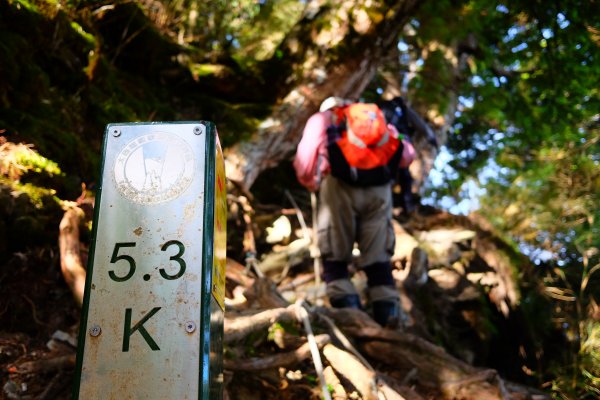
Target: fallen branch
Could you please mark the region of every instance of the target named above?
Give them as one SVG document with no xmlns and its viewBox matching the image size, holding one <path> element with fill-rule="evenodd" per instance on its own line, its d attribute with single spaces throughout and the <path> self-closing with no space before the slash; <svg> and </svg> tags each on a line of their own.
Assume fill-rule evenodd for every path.
<svg viewBox="0 0 600 400">
<path fill-rule="evenodd" d="M 248 301 L 249 304 L 252 304 L 262 309 L 268 308 L 268 309 L 285 307 L 289 305 L 289 304 L 280 294 L 277 290 L 274 283 L 268 278 L 263 277 L 256 279 L 252 286 L 248 288 L 244 291 L 244 295 Z"/>
<path fill-rule="evenodd" d="M 365 366 L 353 355 L 332 345 L 327 344 L 323 349 L 323 353 L 330 364 L 337 372 L 352 383 L 360 393 L 363 399 L 368 400 L 377 400 L 378 398 L 375 372 L 369 369 Z"/>
<path fill-rule="evenodd" d="M 383 394 L 383 398 L 386 400 L 396 399 L 397 394 L 399 394 L 406 400 L 425 400 L 425 398 L 423 397 L 412 388 L 403 384 L 394 378 L 388 375 L 384 375 L 380 373 L 378 375 L 379 389 Z M 391 393 L 389 389 L 392 389 Z M 380 383 L 384 383 L 383 385 Z"/>
<path fill-rule="evenodd" d="M 295 307 L 296 306 L 292 305 L 285 308 L 279 308 L 267 310 L 250 316 L 242 316 L 231 318 L 225 318 L 224 325 L 224 343 L 228 344 L 242 339 L 253 332 L 266 329 L 275 322 L 292 321 L 296 320 Z"/>
<path fill-rule="evenodd" d="M 513 397 L 506 391 L 503 381 L 496 379 L 497 372 L 492 370 L 480 370 L 448 355 L 436 350 L 436 346 L 429 344 L 424 346 L 424 340 L 414 337 L 406 341 L 399 340 L 395 342 L 369 341 L 362 346 L 363 350 L 371 357 L 397 370 L 407 370 L 418 369 L 417 378 L 420 384 L 440 391 L 441 398 L 448 399 L 463 398 L 478 398 L 509 399 Z"/>
<path fill-rule="evenodd" d="M 76 356 L 75 354 L 70 354 L 66 355 L 63 355 L 52 358 L 30 361 L 15 365 L 16 369 L 16 373 L 20 374 L 41 373 L 46 373 L 52 371 L 74 368 Z"/>
<path fill-rule="evenodd" d="M 433 356 L 442 363 L 446 363 L 452 365 L 468 374 L 474 374 L 479 370 L 465 362 L 454 357 L 446 352 L 443 348 L 433 344 L 415 335 L 408 333 L 401 333 L 387 329 L 374 328 L 368 327 L 356 329 L 351 327 L 344 330 L 348 334 L 356 338 L 367 339 L 388 342 L 393 342 L 395 348 L 400 348 L 417 353 Z"/>
<path fill-rule="evenodd" d="M 362 355 L 360 352 L 358 352 L 352 344 L 340 330 L 330 318 L 320 313 L 317 317 L 328 325 L 330 334 L 339 342 L 341 343 L 344 348 L 352 354 L 366 367 L 372 371 L 376 371 L 370 364 Z"/>
<path fill-rule="evenodd" d="M 241 371 L 253 371 L 284 367 L 290 367 L 299 363 L 309 358 L 311 354 L 310 345 L 309 343 L 305 343 L 296 350 L 289 352 L 266 357 L 259 357 L 243 360 L 224 360 L 224 367 L 226 370 Z M 329 335 L 323 334 L 315 336 L 315 340 L 318 347 L 321 348 L 331 341 Z"/>
<path fill-rule="evenodd" d="M 280 246 L 277 251 L 266 254 L 258 264 L 257 267 L 261 272 L 262 274 L 272 276 L 276 273 L 283 270 L 287 267 L 290 268 L 302 264 L 305 259 L 309 257 L 309 239 L 304 238 L 295 240 L 287 246 Z"/>
<path fill-rule="evenodd" d="M 326 345 L 323 352 L 328 361 L 335 370 L 352 384 L 361 394 L 363 399 L 407 400 L 424 400 L 419 395 L 409 388 L 398 385 L 395 387 L 387 383 L 394 380 L 373 370 L 369 365 L 364 364 L 363 358 L 332 345 Z"/>
<path fill-rule="evenodd" d="M 311 282 L 315 280 L 314 273 L 309 273 L 307 274 L 301 275 L 296 278 L 290 282 L 283 284 L 278 285 L 278 291 L 282 292 L 290 290 L 295 290 L 305 284 Z"/>
<path fill-rule="evenodd" d="M 367 313 L 361 310 L 349 308 L 339 308 L 315 307 L 312 311 L 318 315 L 324 315 L 330 318 L 339 326 L 344 326 L 344 331 L 348 328 L 352 328 L 360 330 L 363 329 L 371 329 L 374 331 L 382 331 L 381 326 L 374 321 Z"/>
<path fill-rule="evenodd" d="M 410 370 L 415 367 L 418 369 L 418 381 L 424 385 L 430 385 L 433 387 L 438 387 L 446 382 L 453 381 L 458 381 L 470 375 L 472 368 L 468 370 L 463 369 L 460 362 L 450 362 L 446 357 L 438 357 L 433 353 L 427 351 L 423 352 L 420 348 L 412 348 L 394 343 L 374 341 L 370 341 L 362 346 L 363 351 L 369 356 L 377 360 L 397 369 L 401 369 Z"/>
<path fill-rule="evenodd" d="M 325 381 L 330 388 L 331 386 L 332 392 L 332 396 L 333 400 L 344 400 L 348 398 L 348 396 L 345 389 L 341 383 L 335 372 L 331 366 L 327 366 L 324 370 L 323 374 L 324 374 Z"/>
</svg>

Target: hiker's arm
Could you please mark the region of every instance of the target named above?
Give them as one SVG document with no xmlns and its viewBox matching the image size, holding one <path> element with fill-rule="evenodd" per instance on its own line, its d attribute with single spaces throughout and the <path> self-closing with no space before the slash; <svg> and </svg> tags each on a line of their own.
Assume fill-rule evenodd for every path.
<svg viewBox="0 0 600 400">
<path fill-rule="evenodd" d="M 416 154 L 414 147 L 409 139 L 406 137 L 401 140 L 402 144 L 402 153 L 399 165 L 400 168 L 408 168 L 410 164 L 415 160 Z M 387 127 L 395 137 L 399 136 L 398 130 L 396 128 L 393 124 L 388 124 Z"/>
<path fill-rule="evenodd" d="M 330 112 L 319 112 L 310 117 L 305 126 L 301 140 L 298 146 L 295 158 L 293 163 L 299 182 L 311 191 L 316 191 L 320 183 L 320 179 L 329 171 L 329 164 L 326 143 L 327 139 L 326 130 L 330 120 Z"/>
<path fill-rule="evenodd" d="M 425 121 L 413 110 L 407 106 L 406 108 L 406 112 L 409 123 L 414 127 L 420 137 L 425 137 L 430 144 L 438 149 L 438 142 L 436 137 L 433 131 Z"/>
</svg>

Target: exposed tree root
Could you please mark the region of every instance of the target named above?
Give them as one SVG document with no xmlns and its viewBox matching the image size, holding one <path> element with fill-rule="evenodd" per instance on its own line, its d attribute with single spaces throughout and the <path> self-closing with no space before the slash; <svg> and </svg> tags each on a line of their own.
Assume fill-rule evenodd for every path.
<svg viewBox="0 0 600 400">
<path fill-rule="evenodd" d="M 244 360 L 224 360 L 224 368 L 235 371 L 251 371 L 282 367 L 290 367 L 299 363 L 309 358 L 311 356 L 309 343 L 305 343 L 297 349 L 293 351 L 274 355 L 272 356 L 260 357 Z M 319 348 L 321 348 L 330 341 L 330 337 L 325 334 L 315 336 L 315 339 Z"/>
<path fill-rule="evenodd" d="M 65 280 L 72 292 L 78 305 L 83 305 L 83 299 L 85 284 L 86 271 L 83 264 L 80 253 L 79 225 L 81 220 L 84 216 L 84 211 L 80 208 L 75 206 L 67 209 L 59 226 L 59 246 L 61 258 L 61 270 Z"/>
<path fill-rule="evenodd" d="M 253 332 L 266 329 L 275 322 L 288 321 L 292 321 L 296 319 L 295 306 L 292 305 L 285 308 L 270 309 L 250 316 L 241 316 L 234 318 L 225 318 L 224 325 L 224 343 L 229 344 L 243 339 L 248 335 Z"/>
<path fill-rule="evenodd" d="M 28 361 L 15 365 L 15 372 L 20 374 L 41 373 L 71 369 L 75 366 L 75 353 L 72 354 L 62 355 L 51 358 L 35 360 L 36 361 Z"/>
</svg>

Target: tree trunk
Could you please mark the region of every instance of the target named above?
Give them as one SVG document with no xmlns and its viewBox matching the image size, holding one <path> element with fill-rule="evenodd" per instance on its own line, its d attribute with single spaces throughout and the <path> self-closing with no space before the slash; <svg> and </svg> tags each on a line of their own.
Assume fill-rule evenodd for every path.
<svg viewBox="0 0 600 400">
<path fill-rule="evenodd" d="M 333 95 L 356 100 L 371 80 L 386 54 L 392 50 L 405 23 L 415 12 L 419 4 L 416 0 L 401 0 L 382 2 L 359 1 L 353 2 L 339 0 L 330 5 L 315 0 L 307 4 L 304 16 L 281 44 L 280 50 L 291 63 L 285 66 L 291 70 L 286 76 L 294 77 L 291 84 L 283 83 L 285 87 L 282 99 L 268 119 L 263 122 L 250 140 L 226 149 L 226 165 L 228 178 L 238 183 L 245 189 L 249 189 L 262 171 L 277 165 L 293 153 L 300 139 L 305 121 L 314 113 L 325 98 Z M 270 81 L 270 77 L 266 76 L 264 81 Z"/>
</svg>

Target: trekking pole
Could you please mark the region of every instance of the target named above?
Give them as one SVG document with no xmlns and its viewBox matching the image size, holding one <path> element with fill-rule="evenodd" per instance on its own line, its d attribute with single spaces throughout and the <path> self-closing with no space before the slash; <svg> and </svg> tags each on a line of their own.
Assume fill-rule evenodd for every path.
<svg viewBox="0 0 600 400">
<path fill-rule="evenodd" d="M 319 300 L 318 291 L 320 287 L 321 283 L 320 273 L 321 269 L 321 255 L 318 240 L 318 208 L 316 191 L 311 191 L 312 226 L 312 233 L 310 253 L 314 263 L 315 285 L 315 293 L 314 298 L 315 304 L 320 306 L 323 304 Z M 320 187 L 322 177 L 321 172 L 321 164 L 322 162 L 321 155 L 318 155 L 316 169 L 316 187 Z"/>
<path fill-rule="evenodd" d="M 303 303 L 303 300 L 298 300 L 295 304 L 296 317 L 298 321 L 303 323 L 306 332 L 310 350 L 321 387 L 324 400 L 331 400 L 332 398 L 325 380 L 323 370 L 323 366 L 317 343 L 313 332 L 308 313 Z"/>
<path fill-rule="evenodd" d="M 320 274 L 321 267 L 320 262 L 320 251 L 318 245 L 318 215 L 317 198 L 315 192 L 311 192 L 312 223 L 312 241 L 310 250 L 310 254 L 313 259 L 314 264 L 315 284 L 316 289 L 315 292 L 315 304 L 319 303 L 318 302 L 318 291 L 320 287 L 321 283 Z"/>
<path fill-rule="evenodd" d="M 310 240 L 309 250 L 310 252 L 310 256 L 314 261 L 315 284 L 317 289 L 320 284 L 320 253 L 318 248 L 316 230 L 316 197 L 314 192 L 311 192 L 311 201 L 313 224 L 313 230 L 312 235 L 309 233 L 308 228 L 299 207 L 291 194 L 288 190 L 284 190 L 286 195 L 294 207 L 300 224 L 301 225 L 304 237 Z M 318 291 L 315 290 L 314 300 L 316 305 L 318 301 Z"/>
</svg>

